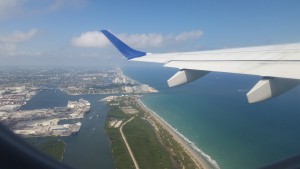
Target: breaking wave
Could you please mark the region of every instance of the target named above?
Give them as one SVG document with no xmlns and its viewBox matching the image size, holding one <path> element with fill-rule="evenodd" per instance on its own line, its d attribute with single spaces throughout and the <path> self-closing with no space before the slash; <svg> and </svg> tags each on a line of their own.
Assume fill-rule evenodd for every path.
<svg viewBox="0 0 300 169">
<path fill-rule="evenodd" d="M 215 169 L 220 169 L 219 165 L 218 165 L 216 160 L 215 160 L 210 156 L 202 151 L 201 149 L 197 147 L 195 143 L 191 141 L 181 133 L 175 128 L 167 122 L 156 113 L 145 105 L 141 100 L 138 101 L 146 108 L 150 111 L 161 120 L 174 131 L 178 135 L 187 142 L 187 144 L 191 147 L 200 155 L 205 158 L 205 160 L 211 164 Z"/>
</svg>

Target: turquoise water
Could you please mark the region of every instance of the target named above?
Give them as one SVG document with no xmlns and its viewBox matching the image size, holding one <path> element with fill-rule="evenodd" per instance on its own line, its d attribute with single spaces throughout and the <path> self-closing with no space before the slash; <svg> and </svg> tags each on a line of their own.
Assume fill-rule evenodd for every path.
<svg viewBox="0 0 300 169">
<path fill-rule="evenodd" d="M 149 67 L 142 66 L 138 67 L 123 68 L 125 74 L 139 81 L 150 85 L 158 89 L 161 93 L 145 95 L 142 100 L 145 104 L 168 122 L 214 160 L 215 160 L 220 168 L 225 169 L 257 168 L 296 154 L 300 152 L 300 88 L 298 87 L 276 98 L 261 103 L 253 104 L 248 104 L 246 98 L 246 92 L 261 78 L 252 76 L 218 73 L 211 73 L 205 77 L 192 83 L 174 88 L 168 88 L 166 84 L 167 79 L 174 74 L 176 70 L 153 65 Z"/>
</svg>

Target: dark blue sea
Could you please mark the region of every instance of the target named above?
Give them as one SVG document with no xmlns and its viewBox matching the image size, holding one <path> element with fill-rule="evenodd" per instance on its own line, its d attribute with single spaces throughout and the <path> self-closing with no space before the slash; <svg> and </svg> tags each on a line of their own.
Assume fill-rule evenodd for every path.
<svg viewBox="0 0 300 169">
<path fill-rule="evenodd" d="M 207 159 L 218 168 L 227 169 L 248 169 L 257 168 L 300 153 L 300 88 L 298 87 L 280 96 L 267 101 L 255 104 L 248 104 L 246 97 L 246 93 L 257 83 L 260 77 L 244 75 L 217 73 L 211 73 L 204 77 L 189 84 L 173 88 L 168 88 L 166 82 L 176 71 L 175 69 L 166 68 L 161 65 L 151 64 L 150 66 L 141 64 L 134 65 L 130 63 L 128 67 L 123 68 L 124 73 L 135 80 L 148 84 L 159 90 L 159 93 L 145 95 L 142 100 L 145 104 L 175 128 L 200 149 L 200 152 L 204 152 Z"/>
</svg>

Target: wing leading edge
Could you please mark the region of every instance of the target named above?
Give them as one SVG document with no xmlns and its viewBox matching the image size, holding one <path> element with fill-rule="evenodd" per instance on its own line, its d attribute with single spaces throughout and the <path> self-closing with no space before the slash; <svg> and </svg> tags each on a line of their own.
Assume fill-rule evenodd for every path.
<svg viewBox="0 0 300 169">
<path fill-rule="evenodd" d="M 135 50 L 127 45 L 107 30 L 102 30 L 102 32 L 110 41 L 128 60 L 133 61 L 151 62 L 164 63 L 164 66 L 168 67 L 179 68 L 178 72 L 168 80 L 168 85 L 172 87 L 185 84 L 202 77 L 211 71 L 244 74 L 261 76 L 263 77 L 247 94 L 248 103 L 254 103 L 266 100 L 270 98 L 275 97 L 297 86 L 300 82 L 300 43 L 254 47 L 240 48 L 192 52 L 171 53 L 159 54 L 152 54 Z"/>
</svg>

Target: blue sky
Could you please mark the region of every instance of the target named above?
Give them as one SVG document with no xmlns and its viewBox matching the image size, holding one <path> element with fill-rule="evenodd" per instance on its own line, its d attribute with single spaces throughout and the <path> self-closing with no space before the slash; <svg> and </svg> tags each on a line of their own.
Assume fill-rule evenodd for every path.
<svg viewBox="0 0 300 169">
<path fill-rule="evenodd" d="M 0 65 L 91 65 L 95 66 L 124 64 L 125 60 L 121 56 L 97 30 L 104 29 L 109 29 L 132 46 L 138 49 L 154 53 L 159 52 L 189 51 L 248 46 L 300 42 L 300 0 L 253 0 L 249 1 L 241 0 L 229 0 L 225 1 L 209 0 L 200 0 L 176 1 L 167 0 L 161 1 L 155 0 L 151 1 L 135 0 L 125 1 L 107 0 L 6 0 L 0 0 Z"/>
</svg>

